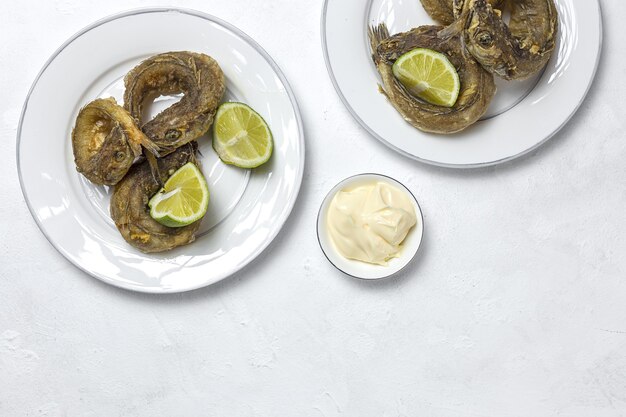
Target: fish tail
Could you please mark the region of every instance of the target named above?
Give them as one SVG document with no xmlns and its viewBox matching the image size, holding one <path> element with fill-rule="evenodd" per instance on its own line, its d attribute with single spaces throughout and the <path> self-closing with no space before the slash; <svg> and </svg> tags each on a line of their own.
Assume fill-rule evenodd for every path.
<svg viewBox="0 0 626 417">
<path fill-rule="evenodd" d="M 368 28 L 368 35 L 372 52 L 375 53 L 379 44 L 386 39 L 390 37 L 389 31 L 385 23 L 381 23 L 377 25 L 373 25 Z"/>
</svg>

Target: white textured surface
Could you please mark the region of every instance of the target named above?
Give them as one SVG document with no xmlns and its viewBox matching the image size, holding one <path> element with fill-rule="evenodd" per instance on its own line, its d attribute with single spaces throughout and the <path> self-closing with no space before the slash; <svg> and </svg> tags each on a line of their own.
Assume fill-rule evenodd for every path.
<svg viewBox="0 0 626 417">
<path fill-rule="evenodd" d="M 233 23 L 260 42 L 283 69 L 299 98 L 307 134 L 307 171 L 299 201 L 283 233 L 265 254 L 239 275 L 214 286 L 188 294 L 159 297 L 135 294 L 109 287 L 76 270 L 50 246 L 31 219 L 19 189 L 14 158 L 16 126 L 27 90 L 45 60 L 64 40 L 91 21 L 130 7 L 167 4 L 159 1 L 119 0 L 84 2 L 77 0 L 0 2 L 0 151 L 6 158 L 0 169 L 3 182 L 0 244 L 0 416 L 124 416 L 238 416 L 253 417 L 294 416 L 460 417 L 471 416 L 625 416 L 626 410 L 626 153 L 625 130 L 626 60 L 621 43 L 626 2 L 604 0 L 605 48 L 596 84 L 578 114 L 566 128 L 543 148 L 522 160 L 494 168 L 471 171 L 454 171 L 423 166 L 396 155 L 364 133 L 351 119 L 332 88 L 324 66 L 319 37 L 320 0 L 231 1 L 177 1 L 177 5 L 203 10 Z M 420 200 L 426 221 L 425 243 L 420 258 L 399 278 L 382 282 L 360 282 L 340 275 L 324 258 L 315 239 L 315 214 L 327 190 L 345 176 L 372 170 L 392 175 L 409 186 Z"/>
</svg>

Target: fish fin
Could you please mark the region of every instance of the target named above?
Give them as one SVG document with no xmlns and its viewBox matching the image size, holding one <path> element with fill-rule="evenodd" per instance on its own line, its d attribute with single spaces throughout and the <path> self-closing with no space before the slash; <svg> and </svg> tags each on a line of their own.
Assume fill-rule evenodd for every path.
<svg viewBox="0 0 626 417">
<path fill-rule="evenodd" d="M 457 36 L 461 34 L 464 30 L 466 21 L 465 16 L 468 15 L 464 12 L 457 20 L 437 33 L 438 38 L 446 40 Z"/>
<path fill-rule="evenodd" d="M 380 93 L 386 97 L 388 100 L 389 98 L 389 97 L 383 86 L 380 84 L 378 84 L 378 88 L 379 92 Z"/>
<path fill-rule="evenodd" d="M 370 46 L 373 53 L 375 53 L 379 44 L 386 39 L 390 37 L 389 31 L 385 23 L 382 23 L 375 26 L 373 25 L 368 28 L 368 35 L 370 42 Z"/>
<path fill-rule="evenodd" d="M 139 140 L 139 145 L 147 150 L 152 154 L 157 157 L 161 157 L 163 156 L 161 147 L 160 147 L 151 140 L 146 136 L 143 134 L 139 135 L 138 134 Z"/>
<path fill-rule="evenodd" d="M 142 153 L 142 148 L 140 144 L 132 140 L 129 140 L 128 143 L 130 147 L 135 158 L 139 157 Z"/>
<path fill-rule="evenodd" d="M 154 180 L 158 183 L 160 187 L 163 187 L 163 181 L 161 180 L 161 176 L 160 171 L 158 166 L 158 162 L 155 155 L 150 152 L 145 152 L 144 155 L 145 155 L 149 165 Z"/>
</svg>

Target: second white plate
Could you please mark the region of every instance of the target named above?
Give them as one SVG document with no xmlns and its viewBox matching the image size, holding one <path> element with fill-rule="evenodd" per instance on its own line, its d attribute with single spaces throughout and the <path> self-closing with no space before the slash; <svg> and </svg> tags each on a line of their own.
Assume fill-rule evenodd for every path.
<svg viewBox="0 0 626 417">
<path fill-rule="evenodd" d="M 559 14 L 559 37 L 556 51 L 543 73 L 523 82 L 497 81 L 498 93 L 484 119 L 460 133 L 451 136 L 430 134 L 419 131 L 408 124 L 378 91 L 379 76 L 372 62 L 367 35 L 367 25 L 385 22 L 393 35 L 424 24 L 433 24 L 418 0 L 325 0 L 322 16 L 322 39 L 328 71 L 335 87 L 342 100 L 357 121 L 376 138 L 395 150 L 411 158 L 431 164 L 450 167 L 480 167 L 507 161 L 522 155 L 539 146 L 554 135 L 574 114 L 582 102 L 593 80 L 601 52 L 602 28 L 600 7 L 597 0 L 555 0 Z"/>
</svg>

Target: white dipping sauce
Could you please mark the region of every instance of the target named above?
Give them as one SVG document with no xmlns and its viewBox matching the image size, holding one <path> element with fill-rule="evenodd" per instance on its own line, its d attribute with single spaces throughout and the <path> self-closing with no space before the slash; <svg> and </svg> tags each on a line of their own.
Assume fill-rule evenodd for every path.
<svg viewBox="0 0 626 417">
<path fill-rule="evenodd" d="M 329 234 L 338 252 L 344 257 L 378 265 L 387 265 L 389 260 L 398 256 L 402 248 L 402 243 L 411 229 L 416 225 L 416 215 L 414 205 L 406 192 L 388 183 L 374 180 L 370 183 L 351 188 L 344 189 L 337 192 L 330 204 L 326 221 Z"/>
</svg>

